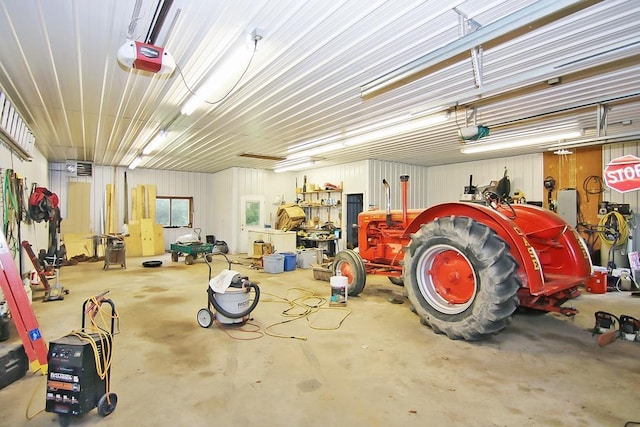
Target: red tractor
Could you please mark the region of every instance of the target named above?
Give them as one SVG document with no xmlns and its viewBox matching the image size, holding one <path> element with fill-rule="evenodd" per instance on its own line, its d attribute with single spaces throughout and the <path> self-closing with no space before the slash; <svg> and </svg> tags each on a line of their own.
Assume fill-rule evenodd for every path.
<svg viewBox="0 0 640 427">
<path fill-rule="evenodd" d="M 561 307 L 564 302 L 580 295 L 579 286 L 586 283 L 593 273 L 591 260 L 583 240 L 574 229 L 555 213 L 532 205 L 506 203 L 496 193 L 485 192 L 486 203 L 460 202 L 440 204 L 427 209 L 407 209 L 407 189 L 409 176 L 400 176 L 402 186 L 402 210 L 391 211 L 389 185 L 385 179 L 387 209 L 359 213 L 358 251 L 344 250 L 337 253 L 332 266 L 334 273 L 348 277 L 348 294 L 354 297 L 363 291 L 367 274 L 385 275 L 395 284 L 404 284 L 409 299 L 422 323 L 452 339 L 478 340 L 504 330 L 518 306 L 539 312 L 556 312 L 570 316 L 578 313 L 574 308 Z"/>
</svg>

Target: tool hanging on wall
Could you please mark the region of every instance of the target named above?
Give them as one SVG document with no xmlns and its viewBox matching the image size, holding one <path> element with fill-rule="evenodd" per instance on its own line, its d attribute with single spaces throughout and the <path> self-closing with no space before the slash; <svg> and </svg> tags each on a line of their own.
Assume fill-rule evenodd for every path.
<svg viewBox="0 0 640 427">
<path fill-rule="evenodd" d="M 554 202 L 553 201 L 552 197 L 552 193 L 555 189 L 556 185 L 556 183 L 555 179 L 551 176 L 547 176 L 544 181 L 544 186 L 546 190 L 547 188 L 547 199 L 549 211 L 550 210 L 555 212 L 556 211 L 556 207 Z"/>
</svg>

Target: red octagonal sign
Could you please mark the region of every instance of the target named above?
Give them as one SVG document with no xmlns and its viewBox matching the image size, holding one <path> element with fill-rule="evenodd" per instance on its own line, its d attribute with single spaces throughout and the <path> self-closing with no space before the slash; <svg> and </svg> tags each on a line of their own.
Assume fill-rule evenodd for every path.
<svg viewBox="0 0 640 427">
<path fill-rule="evenodd" d="M 623 193 L 640 189 L 640 158 L 632 155 L 627 155 L 612 160 L 604 169 L 604 180 L 607 186 L 613 189 Z"/>
</svg>

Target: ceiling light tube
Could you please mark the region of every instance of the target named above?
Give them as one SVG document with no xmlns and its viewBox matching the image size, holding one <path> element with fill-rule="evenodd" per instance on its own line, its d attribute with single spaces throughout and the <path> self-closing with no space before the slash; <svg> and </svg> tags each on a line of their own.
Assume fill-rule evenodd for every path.
<svg viewBox="0 0 640 427">
<path fill-rule="evenodd" d="M 284 160 L 276 162 L 275 165 L 276 168 L 285 167 L 299 164 L 312 161 L 312 158 L 307 156 L 308 157 L 296 158 L 288 158 Z"/>
<path fill-rule="evenodd" d="M 399 118 L 390 119 L 382 122 L 383 124 L 394 123 L 393 125 L 368 132 L 357 132 L 356 128 L 346 132 L 345 135 L 353 135 L 343 140 L 294 153 L 287 156 L 287 159 L 295 159 L 303 157 L 311 157 L 340 149 L 397 135 L 426 128 L 433 125 L 446 121 L 449 117 L 449 112 L 445 111 L 440 113 L 427 116 L 398 123 Z M 373 125 L 360 128 L 370 130 Z M 333 140 L 337 138 L 333 136 L 325 140 Z"/>
<path fill-rule="evenodd" d="M 161 130 L 145 147 L 143 150 L 143 155 L 148 155 L 150 154 L 158 148 L 159 148 L 162 143 L 166 140 L 167 135 L 167 131 L 163 130 Z"/>
<path fill-rule="evenodd" d="M 468 144 L 459 151 L 464 154 L 472 154 L 521 147 L 547 143 L 579 137 L 583 134 L 578 131 L 572 131 L 570 132 L 560 133 L 552 135 L 527 137 L 523 136 L 522 139 L 502 141 L 502 142 Z"/>
<path fill-rule="evenodd" d="M 232 48 L 232 52 L 219 62 L 213 71 L 202 85 L 196 92 L 184 105 L 181 110 L 181 115 L 191 115 L 202 103 L 213 104 L 221 101 L 236 88 L 234 85 L 243 74 L 245 68 L 252 55 L 245 47 L 236 45 Z"/>
<path fill-rule="evenodd" d="M 314 165 L 316 163 L 313 161 L 308 161 L 306 162 L 282 167 L 274 169 L 275 174 L 276 173 L 280 173 L 290 171 L 302 170 L 303 169 L 308 168 Z"/>
<path fill-rule="evenodd" d="M 329 152 L 334 151 L 341 149 L 345 147 L 345 144 L 341 141 L 317 147 L 307 150 L 291 154 L 287 156 L 287 160 L 293 159 L 297 159 L 307 157 L 311 157 Z"/>
<path fill-rule="evenodd" d="M 292 146 L 287 149 L 287 152 L 292 153 L 304 149 L 309 149 L 315 147 L 319 145 L 324 144 L 338 140 L 341 138 L 341 134 L 336 134 L 323 137 L 303 142 Z"/>
<path fill-rule="evenodd" d="M 142 156 L 138 156 L 132 161 L 128 168 L 131 170 L 135 169 L 141 162 L 142 160 Z"/>
</svg>

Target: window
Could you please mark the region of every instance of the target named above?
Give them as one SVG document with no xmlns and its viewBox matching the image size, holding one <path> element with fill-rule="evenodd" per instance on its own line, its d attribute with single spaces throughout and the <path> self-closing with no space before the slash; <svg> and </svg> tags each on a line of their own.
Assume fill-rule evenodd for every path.
<svg viewBox="0 0 640 427">
<path fill-rule="evenodd" d="M 158 196 L 156 199 L 156 222 L 163 225 L 165 227 L 192 227 L 192 213 L 193 197 L 176 197 Z"/>
</svg>

